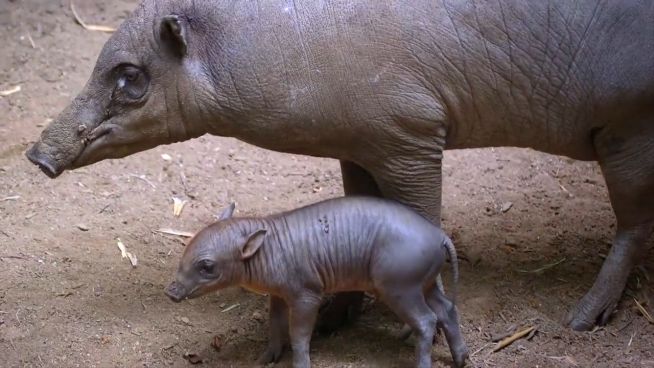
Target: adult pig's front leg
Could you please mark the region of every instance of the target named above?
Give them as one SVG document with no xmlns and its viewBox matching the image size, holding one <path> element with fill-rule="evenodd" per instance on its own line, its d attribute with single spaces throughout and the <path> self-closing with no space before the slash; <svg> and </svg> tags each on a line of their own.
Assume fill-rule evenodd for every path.
<svg viewBox="0 0 654 368">
<path fill-rule="evenodd" d="M 316 327 L 319 332 L 325 334 L 331 333 L 341 326 L 355 318 L 359 315 L 361 308 L 364 294 L 361 292 L 344 292 L 333 295 L 326 299 L 326 303 L 320 311 L 318 322 Z M 381 193 L 376 183 L 373 178 L 366 170 L 354 163 L 347 161 L 341 161 L 341 168 L 344 191 L 345 195 L 361 195 L 381 197 Z"/>
<path fill-rule="evenodd" d="M 400 152 L 393 156 L 386 157 L 382 162 L 371 170 L 384 198 L 395 200 L 415 210 L 440 228 L 441 220 L 442 167 L 442 148 L 445 143 L 433 142 L 431 146 L 425 147 L 423 152 L 404 153 Z"/>
<path fill-rule="evenodd" d="M 581 300 L 568 316 L 568 322 L 574 330 L 589 330 L 597 323 L 605 324 L 619 301 L 630 273 L 637 262 L 646 258 L 646 244 L 654 229 L 654 125 L 651 120 L 640 123 L 627 124 L 615 127 L 606 127 L 597 133 L 594 140 L 595 147 L 608 189 L 611 202 L 617 221 L 617 229 L 611 249 L 592 288 Z"/>
</svg>

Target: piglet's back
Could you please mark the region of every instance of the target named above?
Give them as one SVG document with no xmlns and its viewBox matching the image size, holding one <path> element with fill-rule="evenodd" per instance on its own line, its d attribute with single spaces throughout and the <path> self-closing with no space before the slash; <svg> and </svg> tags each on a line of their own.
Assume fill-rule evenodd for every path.
<svg viewBox="0 0 654 368">
<path fill-rule="evenodd" d="M 329 290 L 345 290 L 365 287 L 364 283 L 370 278 L 369 263 L 376 246 L 380 246 L 381 239 L 386 243 L 422 233 L 433 234 L 431 230 L 436 228 L 421 216 L 404 206 L 392 201 L 371 197 L 348 196 L 328 200 L 290 211 L 268 217 L 267 221 L 274 230 L 273 235 L 288 258 L 285 260 L 297 269 L 303 269 L 318 276 L 322 285 Z"/>
</svg>

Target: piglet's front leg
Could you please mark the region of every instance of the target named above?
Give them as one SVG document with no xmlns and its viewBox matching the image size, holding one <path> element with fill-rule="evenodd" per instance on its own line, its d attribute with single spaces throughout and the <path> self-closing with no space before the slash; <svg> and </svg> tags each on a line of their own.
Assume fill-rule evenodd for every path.
<svg viewBox="0 0 654 368">
<path fill-rule="evenodd" d="M 293 368 L 310 368 L 310 342 L 316 319 L 321 302 L 321 296 L 309 292 L 300 295 L 292 301 L 288 300 L 290 323 L 290 335 L 291 345 L 293 352 Z"/>
<path fill-rule="evenodd" d="M 289 338 L 288 313 L 288 308 L 284 300 L 279 297 L 270 295 L 269 316 L 269 322 L 270 328 L 268 346 L 265 352 L 260 357 L 257 362 L 258 364 L 265 365 L 269 363 L 275 363 L 280 360 L 288 343 Z"/>
</svg>

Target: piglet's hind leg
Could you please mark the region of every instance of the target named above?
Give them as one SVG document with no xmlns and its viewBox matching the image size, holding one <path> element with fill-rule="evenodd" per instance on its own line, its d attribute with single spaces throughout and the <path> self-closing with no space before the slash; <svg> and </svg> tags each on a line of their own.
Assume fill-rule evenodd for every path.
<svg viewBox="0 0 654 368">
<path fill-rule="evenodd" d="M 460 328 L 458 313 L 454 304 L 436 287 L 432 287 L 427 293 L 427 301 L 431 309 L 436 313 L 438 320 L 438 327 L 443 330 L 451 352 L 456 367 L 462 367 L 468 356 L 468 349 L 464 341 Z"/>
<path fill-rule="evenodd" d="M 426 303 L 421 287 L 415 287 L 407 288 L 403 285 L 381 291 L 382 298 L 389 307 L 406 323 L 412 328 L 416 337 L 416 347 L 415 347 L 417 362 L 415 367 L 422 368 L 428 368 L 432 367 L 431 354 L 432 340 L 435 332 L 437 320 L 436 316 Z"/>
</svg>

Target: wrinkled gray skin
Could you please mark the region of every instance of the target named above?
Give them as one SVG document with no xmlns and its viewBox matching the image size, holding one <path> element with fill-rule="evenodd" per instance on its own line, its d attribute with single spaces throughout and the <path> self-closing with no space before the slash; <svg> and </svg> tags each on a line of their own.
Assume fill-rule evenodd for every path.
<svg viewBox="0 0 654 368">
<path fill-rule="evenodd" d="M 78 97 L 47 128 L 26 155 L 50 176 L 108 158 L 118 158 L 163 144 L 185 140 L 207 134 L 233 137 L 273 150 L 340 159 L 345 193 L 381 196 L 403 202 L 439 225 L 441 206 L 441 161 L 445 149 L 499 146 L 527 147 L 580 160 L 597 160 L 602 169 L 618 224 L 613 245 L 592 288 L 571 311 L 568 321 L 573 328 L 581 331 L 606 322 L 619 300 L 635 261 L 646 258 L 645 244 L 654 229 L 654 1 L 610 1 L 580 0 L 471 2 L 376 0 L 359 1 L 333 0 L 257 1 L 147 0 L 121 25 L 102 50 L 90 80 Z M 360 292 L 338 298 L 323 320 L 339 323 L 349 302 L 360 301 Z"/>
<path fill-rule="evenodd" d="M 312 333 L 324 293 L 351 291 L 371 291 L 387 304 L 401 319 L 411 327 L 417 338 L 416 351 L 416 367 L 432 367 L 431 354 L 432 341 L 437 327 L 444 331 L 456 366 L 462 366 L 469 353 L 461 334 L 456 306 L 437 288 L 436 279 L 445 260 L 449 257 L 453 267 L 455 286 L 458 279 L 458 267 L 455 249 L 450 239 L 431 222 L 410 209 L 395 202 L 372 197 L 349 196 L 328 200 L 284 213 L 262 218 L 232 218 L 233 205 L 225 210 L 220 221 L 200 231 L 190 242 L 183 254 L 175 279 L 164 291 L 174 301 L 201 296 L 208 292 L 232 286 L 240 286 L 270 295 L 270 338 L 268 347 L 259 360 L 261 364 L 275 362 L 280 358 L 289 337 L 293 353 L 293 368 L 310 367 L 309 348 Z"/>
</svg>

